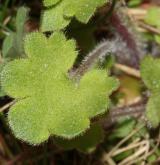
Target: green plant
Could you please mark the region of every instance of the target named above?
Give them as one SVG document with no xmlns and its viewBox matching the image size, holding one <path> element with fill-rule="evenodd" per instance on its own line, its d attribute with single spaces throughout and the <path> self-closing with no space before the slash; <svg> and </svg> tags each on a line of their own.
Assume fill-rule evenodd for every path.
<svg viewBox="0 0 160 165">
<path fill-rule="evenodd" d="M 29 10 L 28 9 L 24 7 L 20 7 L 17 12 L 16 20 L 15 25 L 16 23 L 16 32 L 13 32 L 8 35 L 5 39 L 3 43 L 2 52 L 4 60 L 5 59 L 11 60 L 17 58 L 21 57 L 25 57 L 23 46 L 23 40 L 26 33 L 24 29 L 25 25 L 25 21 L 26 22 L 28 18 L 28 14 Z"/>
<path fill-rule="evenodd" d="M 77 82 L 76 74 L 72 79 L 68 73 L 68 71 L 73 65 L 78 53 L 76 50 L 76 44 L 74 40 L 67 40 L 62 32 L 54 32 L 48 39 L 42 32 L 35 32 L 26 36 L 24 44 L 23 42 L 24 36 L 24 25 L 27 18 L 28 10 L 22 7 L 18 10 L 17 19 L 17 33 L 13 33 L 11 36 L 7 37 L 3 45 L 3 54 L 5 58 L 9 57 L 14 59 L 13 53 L 21 58 L 9 62 L 4 68 L 1 74 L 1 81 L 3 90 L 10 96 L 16 99 L 17 103 L 13 106 L 11 108 L 8 115 L 9 124 L 16 137 L 25 141 L 31 144 L 38 144 L 48 139 L 49 136 L 53 135 L 62 137 L 67 139 L 71 139 L 85 132 L 90 126 L 90 119 L 106 112 L 109 105 L 109 96 L 118 86 L 118 81 L 112 78 L 108 77 L 106 71 L 101 69 L 85 70 L 86 74 L 81 75 L 81 79 Z M 44 0 L 44 4 L 48 9 L 44 11 L 42 18 L 42 23 L 41 27 L 42 31 L 48 31 L 59 30 L 67 26 L 74 15 L 82 23 L 87 23 L 97 8 L 107 2 L 105 0 L 93 1 L 87 1 L 87 0 L 79 2 L 75 1 Z M 25 53 L 23 50 L 23 44 L 24 45 Z M 74 4 L 71 7 L 70 3 Z"/>
<path fill-rule="evenodd" d="M 31 33 L 26 35 L 24 29 L 25 23 L 28 18 L 28 9 L 23 7 L 18 10 L 16 21 L 17 32 L 13 33 L 7 37 L 3 44 L 3 55 L 4 59 L 9 59 L 9 62 L 5 65 L 1 74 L 1 79 L 2 89 L 8 95 L 17 101 L 10 109 L 8 116 L 9 124 L 13 132 L 16 137 L 33 145 L 39 144 L 47 140 L 50 136 L 54 136 L 53 140 L 57 144 L 67 149 L 77 148 L 81 151 L 85 152 L 92 151 L 95 147 L 103 138 L 103 131 L 99 123 L 92 121 L 93 118 L 106 113 L 110 105 L 110 101 L 109 96 L 119 87 L 119 82 L 115 79 L 109 76 L 107 70 L 97 67 L 99 61 L 103 63 L 106 55 L 115 54 L 116 58 L 120 55 L 116 52 L 126 52 L 136 56 L 132 62 L 137 67 L 140 58 L 138 54 L 138 45 L 126 27 L 121 22 L 119 15 L 113 14 L 112 23 L 119 32 L 123 31 L 123 33 L 115 37 L 111 40 L 105 40 L 97 45 L 94 50 L 89 53 L 80 63 L 75 69 L 73 66 L 78 55 L 76 40 L 67 38 L 73 38 L 67 34 L 65 36 L 63 32 L 70 23 L 74 17 L 81 23 L 87 24 L 98 7 L 103 6 L 107 0 L 98 0 L 94 1 L 86 0 L 76 1 L 70 0 L 44 0 L 43 2 L 46 9 L 42 12 L 41 20 L 40 31 Z M 158 101 L 160 97 L 158 91 L 160 87 L 159 76 L 159 60 L 152 59 L 151 57 L 146 57 L 141 64 L 141 72 L 142 78 L 152 94 L 147 106 L 146 116 L 155 128 L 160 122 L 160 117 Z M 127 136 L 135 126 L 135 120 L 122 120 L 110 138 L 121 138 Z M 91 34 L 96 27 L 95 26 L 82 32 L 83 33 L 93 37 Z M 156 26 L 160 26 L 149 18 L 145 20 Z M 117 22 L 119 22 L 121 26 L 117 26 Z M 155 65 L 155 67 L 147 67 L 151 66 Z"/>
<path fill-rule="evenodd" d="M 53 34 L 47 39 L 42 33 L 36 32 L 29 35 L 28 34 L 25 40 L 25 51 L 28 56 L 28 59 L 17 59 L 7 64 L 2 71 L 2 86 L 6 93 L 14 98 L 18 99 L 18 102 L 10 109 L 8 119 L 9 117 L 9 123 L 15 135 L 15 136 L 32 144 L 37 144 L 47 140 L 50 135 L 54 135 L 63 137 L 69 139 L 73 138 L 84 132 L 89 128 L 90 123 L 89 119 L 93 118 L 93 117 L 106 112 L 109 104 L 108 96 L 118 87 L 118 83 L 115 79 L 108 77 L 105 71 L 100 69 L 95 69 L 86 73 L 81 79 L 79 83 L 69 79 L 67 75 L 67 71 L 72 65 L 76 57 L 77 53 L 75 50 L 75 42 L 72 40 L 66 40 L 63 34 L 59 32 Z"/>
<path fill-rule="evenodd" d="M 159 80 L 160 74 L 160 59 L 153 59 L 153 58 L 148 56 L 143 59 L 141 63 L 141 75 L 143 80 L 145 84 L 151 92 L 149 100 L 147 104 L 146 115 L 149 121 L 151 122 L 152 126 L 157 127 L 160 122 L 160 113 L 159 108 L 160 108 L 159 104 L 160 94 L 159 95 L 160 87 L 160 78 Z"/>
<path fill-rule="evenodd" d="M 146 56 L 141 62 L 141 66 L 140 68 L 142 80 L 143 80 L 146 86 L 149 90 L 150 94 L 149 96 L 149 100 L 146 106 L 146 110 L 145 114 L 149 122 L 150 122 L 151 126 L 156 127 L 159 125 L 160 121 L 159 101 L 160 97 L 159 93 L 160 87 L 160 82 L 159 78 L 160 74 L 160 59 L 154 59 L 154 58 L 150 56 Z M 160 29 L 160 20 L 159 22 L 160 8 L 158 7 L 151 7 L 148 11 L 146 16 L 145 18 L 145 22 L 153 26 L 158 29 L 159 27 Z M 157 34 L 153 36 L 158 44 L 160 35 Z"/>
<path fill-rule="evenodd" d="M 145 21 L 147 23 L 159 29 L 160 29 L 160 20 L 159 22 L 160 8 L 158 7 L 153 7 L 149 9 L 146 16 Z M 155 34 L 154 37 L 156 42 L 160 44 L 160 35 L 159 34 Z"/>
<path fill-rule="evenodd" d="M 157 57 L 158 53 L 157 49 L 158 45 L 154 41 L 158 41 L 159 20 L 157 16 L 160 9 L 150 10 L 140 26 L 146 30 L 144 36 L 149 35 L 151 39 L 145 38 L 147 49 L 144 49 L 144 45 L 142 41 L 131 23 L 130 18 L 122 5 L 122 1 L 110 0 L 81 0 L 77 1 L 69 0 L 42 0 L 44 8 L 41 8 L 41 0 L 28 1 L 20 0 L 9 0 L 4 4 L 0 5 L 0 10 L 4 8 L 2 16 L 2 23 L 0 23 L 0 32 L 2 36 L 0 44 L 2 51 L 2 57 L 0 69 L 1 74 L 0 81 L 0 112 L 1 132 L 0 136 L 1 144 L 0 151 L 1 155 L 0 164 L 49 164 L 92 164 L 138 164 L 151 163 L 157 160 L 160 154 L 159 151 L 158 132 L 160 120 L 159 105 L 159 70 L 160 61 L 149 56 L 142 59 L 147 54 Z M 139 6 L 139 11 L 144 4 L 143 0 L 131 0 L 126 2 L 128 6 Z M 24 7 L 17 8 L 17 5 L 21 5 L 22 2 L 31 9 L 28 14 L 28 8 Z M 152 51 L 152 47 L 156 46 L 156 51 Z M 110 75 L 115 75 L 119 81 L 118 81 Z M 16 9 L 18 9 L 16 18 Z"/>
<path fill-rule="evenodd" d="M 44 12 L 42 18 L 41 30 L 44 31 L 51 31 L 63 29 L 70 23 L 73 17 L 76 17 L 76 19 L 83 23 L 87 23 L 98 7 L 100 7 L 106 3 L 108 1 L 104 0 L 98 0 L 94 1 L 88 0 L 81 0 L 77 1 L 73 0 L 44 0 L 44 5 L 47 9 Z"/>
<path fill-rule="evenodd" d="M 3 67 L 9 61 L 13 60 L 17 58 L 23 58 L 25 57 L 24 48 L 24 43 L 23 41 L 26 34 L 25 29 L 25 24 L 28 19 L 28 15 L 29 9 L 24 7 L 20 7 L 17 12 L 16 18 L 15 20 L 16 32 L 10 32 L 8 36 L 4 39 L 2 46 L 2 58 L 3 63 L 0 64 L 0 71 L 2 71 Z M 4 91 L 0 88 L 0 96 L 5 96 L 5 95 Z"/>
</svg>

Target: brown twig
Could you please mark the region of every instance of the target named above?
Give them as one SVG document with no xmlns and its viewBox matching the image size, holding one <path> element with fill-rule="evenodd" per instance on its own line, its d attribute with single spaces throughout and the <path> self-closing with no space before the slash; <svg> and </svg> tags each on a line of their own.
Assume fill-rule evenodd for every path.
<svg viewBox="0 0 160 165">
<path fill-rule="evenodd" d="M 106 130 L 118 120 L 119 118 L 124 117 L 134 117 L 138 118 L 144 114 L 145 110 L 146 102 L 147 102 L 147 98 L 146 98 L 142 100 L 141 100 L 138 102 L 127 106 L 119 107 L 114 108 L 110 110 L 109 114 L 106 119 L 103 120 L 102 123 L 104 129 Z"/>
<path fill-rule="evenodd" d="M 138 21 L 138 25 L 142 28 L 146 29 L 146 30 L 156 34 L 160 35 L 160 29 L 154 27 L 143 22 Z"/>
</svg>

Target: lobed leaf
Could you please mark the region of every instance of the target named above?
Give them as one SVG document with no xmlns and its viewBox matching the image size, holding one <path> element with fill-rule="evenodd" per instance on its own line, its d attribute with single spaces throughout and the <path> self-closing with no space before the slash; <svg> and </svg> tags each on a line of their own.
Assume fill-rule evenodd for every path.
<svg viewBox="0 0 160 165">
<path fill-rule="evenodd" d="M 45 6 L 50 7 L 44 11 L 42 18 L 42 21 L 41 28 L 43 32 L 46 31 L 52 31 L 62 29 L 66 27 L 70 22 L 72 18 L 72 17 L 76 17 L 76 19 L 83 23 L 87 23 L 98 7 L 103 6 L 106 2 L 106 0 L 98 0 L 94 1 L 88 0 L 81 0 L 77 1 L 73 0 L 64 0 L 60 1 L 56 0 L 45 0 L 44 3 Z M 58 3 L 55 2 L 60 2 Z M 52 6 L 53 5 L 55 6 Z"/>
<path fill-rule="evenodd" d="M 2 81 L 2 86 L 5 92 L 12 97 L 21 100 L 11 108 L 8 115 L 9 123 L 13 132 L 17 138 L 21 139 L 31 144 L 38 144 L 48 139 L 49 136 L 54 135 L 62 137 L 67 139 L 71 139 L 85 132 L 90 126 L 90 119 L 95 116 L 104 113 L 107 109 L 109 102 L 109 96 L 113 90 L 117 88 L 118 84 L 117 80 L 108 77 L 107 73 L 104 71 L 99 69 L 95 69 L 85 74 L 79 84 L 69 79 L 67 74 L 69 69 L 71 68 L 77 55 L 76 46 L 74 40 L 66 40 L 63 33 L 57 32 L 53 34 L 47 39 L 42 33 L 36 32 L 27 35 L 25 41 L 25 51 L 29 58 L 23 59 L 18 59 L 8 63 L 4 68 L 1 75 Z"/>
</svg>

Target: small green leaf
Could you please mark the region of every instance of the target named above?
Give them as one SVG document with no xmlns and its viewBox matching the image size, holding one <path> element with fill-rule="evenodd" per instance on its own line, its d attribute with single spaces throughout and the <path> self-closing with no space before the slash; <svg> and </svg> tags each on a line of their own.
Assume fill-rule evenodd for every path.
<svg viewBox="0 0 160 165">
<path fill-rule="evenodd" d="M 54 138 L 56 144 L 60 146 L 61 147 L 66 150 L 70 150 L 75 148 L 81 151 L 81 152 L 85 152 L 89 153 L 95 150 L 96 149 L 96 145 L 100 143 L 103 139 L 104 138 L 104 134 L 101 126 L 97 123 L 94 124 L 90 126 L 92 127 L 83 135 L 81 135 L 71 140 L 67 140 L 60 138 Z"/>
<path fill-rule="evenodd" d="M 70 22 L 72 18 L 72 17 L 76 17 L 76 19 L 83 23 L 87 23 L 98 7 L 99 7 L 105 4 L 106 2 L 106 0 L 98 0 L 94 1 L 88 0 L 81 0 L 77 1 L 73 0 L 62 0 L 57 4 L 48 9 L 45 10 L 42 17 L 42 22 L 41 27 L 42 31 L 52 31 L 62 29 L 66 27 Z M 55 1 L 52 1 L 53 3 L 50 3 L 52 2 L 48 0 L 46 3 L 44 0 L 44 5 L 49 6 L 49 4 L 53 5 L 54 4 L 55 4 Z"/>
<path fill-rule="evenodd" d="M 4 41 L 3 42 L 3 46 L 2 53 L 4 57 L 7 56 L 7 55 L 12 48 L 14 42 L 14 38 L 15 34 L 14 33 L 10 33 L 10 35 L 6 37 Z"/>
<path fill-rule="evenodd" d="M 160 106 L 159 102 L 160 96 L 160 78 L 159 80 L 160 74 L 160 59 L 152 59 L 154 58 L 147 56 L 149 57 L 144 58 L 141 63 L 141 75 L 144 82 L 146 86 L 150 89 L 151 93 L 151 96 L 148 102 L 147 106 L 146 115 L 148 119 L 154 127 L 158 126 L 158 125 L 160 122 Z"/>
<path fill-rule="evenodd" d="M 155 39 L 158 44 L 160 44 L 160 35 L 155 35 Z"/>
<path fill-rule="evenodd" d="M 85 132 L 90 126 L 90 120 L 91 118 L 103 113 L 107 110 L 109 103 L 109 96 L 113 90 L 117 88 L 118 84 L 117 80 L 110 78 L 104 70 L 98 69 L 91 70 L 83 76 L 79 84 L 69 79 L 67 74 L 69 69 L 71 68 L 77 55 L 75 43 L 73 40 L 66 40 L 63 34 L 59 32 L 55 33 L 48 38 L 45 37 L 42 33 L 34 32 L 27 36 L 25 40 L 25 52 L 28 56 L 28 58 L 22 59 L 18 59 L 8 63 L 4 68 L 1 75 L 3 90 L 10 96 L 20 100 L 13 106 L 11 108 L 8 115 L 9 123 L 12 130 L 16 137 L 25 141 L 31 144 L 38 144 L 48 139 L 49 136 L 54 135 L 62 137 L 67 139 L 71 139 Z"/>
<path fill-rule="evenodd" d="M 117 126 L 111 136 L 111 138 L 118 137 L 119 138 L 123 138 L 127 136 L 133 129 L 136 123 L 135 124 L 135 120 L 131 119 L 121 119 L 120 121 L 119 119 Z"/>
<path fill-rule="evenodd" d="M 160 12 L 160 7 L 153 7 L 149 9 L 146 16 L 145 21 L 147 23 L 151 25 L 156 27 L 156 28 L 160 29 L 160 18 L 159 20 Z M 153 35 L 155 40 L 159 45 L 160 43 L 160 35 Z"/>
<path fill-rule="evenodd" d="M 159 93 L 157 94 L 153 94 L 150 98 L 147 104 L 146 115 L 148 119 L 151 123 L 153 127 L 157 127 L 160 122 L 160 106 L 159 102 L 160 98 L 160 94 Z"/>
<path fill-rule="evenodd" d="M 28 18 L 28 11 L 29 13 L 28 8 L 22 7 L 20 7 L 17 12 L 16 21 L 16 26 L 17 32 L 22 33 L 24 32 L 24 26 Z"/>
<path fill-rule="evenodd" d="M 141 65 L 141 75 L 143 80 L 145 84 L 151 91 L 156 92 L 160 91 L 160 78 L 159 80 L 160 74 L 160 59 L 153 59 L 152 57 L 148 56 L 142 60 Z"/>
<path fill-rule="evenodd" d="M 20 8 L 19 8 L 17 13 L 16 20 L 16 27 L 17 31 L 15 33 L 11 33 L 8 37 L 7 36 L 3 43 L 2 49 L 3 57 L 6 58 L 13 59 L 21 57 L 24 57 L 23 41 L 25 34 L 24 28 L 25 24 L 26 20 L 27 22 L 28 16 L 28 12 L 29 12 L 28 8 L 22 7 Z"/>
<path fill-rule="evenodd" d="M 141 4 L 143 0 L 131 0 L 128 2 L 128 6 L 131 7 L 135 7 Z"/>
<path fill-rule="evenodd" d="M 159 28 L 160 28 L 160 18 L 159 20 L 160 12 L 160 7 L 153 7 L 149 9 L 147 15 L 145 19 L 146 22 L 151 25 L 156 26 Z"/>
</svg>

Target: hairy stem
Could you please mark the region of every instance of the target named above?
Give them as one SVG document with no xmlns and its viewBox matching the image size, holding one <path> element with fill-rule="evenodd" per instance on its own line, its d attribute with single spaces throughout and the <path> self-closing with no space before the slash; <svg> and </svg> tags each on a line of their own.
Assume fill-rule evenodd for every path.
<svg viewBox="0 0 160 165">
<path fill-rule="evenodd" d="M 116 54 L 117 51 L 119 51 L 119 49 L 124 49 L 125 45 L 122 43 L 120 47 L 116 45 L 119 45 L 117 44 L 122 42 L 121 41 L 119 38 L 115 38 L 111 40 L 105 40 L 98 44 L 84 59 L 80 65 L 76 70 L 71 70 L 69 73 L 69 75 L 72 79 L 74 76 L 74 78 L 76 77 L 80 79 L 80 77 L 81 77 L 90 69 L 98 62 L 98 60 L 102 59 L 106 56 L 111 54 L 110 53 Z"/>
<path fill-rule="evenodd" d="M 144 56 L 145 53 L 143 49 L 144 49 L 144 45 L 143 42 L 140 42 L 140 38 L 135 29 L 133 28 L 134 26 L 131 20 L 128 19 L 126 13 L 124 16 L 124 12 L 121 12 L 121 10 L 118 10 L 118 12 L 114 12 L 110 18 L 110 22 L 114 28 L 117 34 L 118 35 L 119 35 L 122 40 L 122 41 L 126 43 L 126 49 L 128 49 L 128 56 L 127 63 L 131 66 L 136 67 L 134 68 L 139 68 L 140 59 Z M 121 55 L 118 60 L 122 61 L 122 63 L 126 61 L 122 58 L 125 58 L 123 54 L 123 56 Z"/>
</svg>

